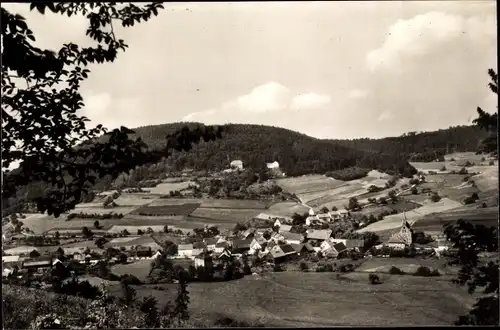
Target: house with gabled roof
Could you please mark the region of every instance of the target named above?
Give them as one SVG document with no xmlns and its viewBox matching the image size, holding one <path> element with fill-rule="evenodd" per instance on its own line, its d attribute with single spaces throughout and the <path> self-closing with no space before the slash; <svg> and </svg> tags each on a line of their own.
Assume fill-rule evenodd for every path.
<svg viewBox="0 0 500 330">
<path fill-rule="evenodd" d="M 261 236 L 264 235 L 265 232 L 271 233 L 273 232 L 273 228 L 271 227 L 268 227 L 264 228 L 258 228 L 256 229 L 254 234 L 257 236 Z"/>
<path fill-rule="evenodd" d="M 343 243 L 349 250 L 353 249 L 359 251 L 364 248 L 364 240 L 362 239 L 349 239 L 333 238 L 328 239 L 335 243 Z"/>
<path fill-rule="evenodd" d="M 290 246 L 292 246 L 297 253 L 297 254 L 302 255 L 312 252 L 314 252 L 314 250 L 312 246 L 308 243 L 303 243 L 299 244 L 290 244 Z"/>
<path fill-rule="evenodd" d="M 222 241 L 224 242 L 217 242 L 215 246 L 214 252 L 217 253 L 221 253 L 226 249 L 230 248 L 230 243 L 226 241 Z"/>
<path fill-rule="evenodd" d="M 337 243 L 330 239 L 323 241 L 320 247 L 321 248 L 321 252 L 325 255 L 336 257 L 341 253 L 348 250 L 344 243 L 341 242 Z"/>
<path fill-rule="evenodd" d="M 52 267 L 52 257 L 39 257 L 37 258 L 27 259 L 23 261 L 22 266 L 22 268 L 29 269 L 49 268 Z"/>
<path fill-rule="evenodd" d="M 267 244 L 267 240 L 262 236 L 255 236 L 250 245 L 250 248 L 248 252 L 250 254 L 254 254 L 257 250 L 262 251 L 265 247 Z"/>
<path fill-rule="evenodd" d="M 277 262 L 283 261 L 293 256 L 296 256 L 297 254 L 296 250 L 289 244 L 283 244 L 281 245 L 276 245 L 272 248 L 271 249 L 269 253 L 273 259 Z"/>
<path fill-rule="evenodd" d="M 331 236 L 333 232 L 331 229 L 323 229 L 319 230 L 315 229 L 310 229 L 306 231 L 307 237 L 308 240 L 312 240 L 323 241 L 331 237 Z"/>
<path fill-rule="evenodd" d="M 232 258 L 232 254 L 230 250 L 228 249 L 226 249 L 217 255 L 217 259 L 222 262 L 227 262 L 231 260 Z"/>
</svg>

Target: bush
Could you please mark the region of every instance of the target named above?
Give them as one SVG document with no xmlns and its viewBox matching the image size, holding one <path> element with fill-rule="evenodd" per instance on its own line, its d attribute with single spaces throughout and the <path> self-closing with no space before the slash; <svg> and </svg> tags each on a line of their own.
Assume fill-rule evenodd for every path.
<svg viewBox="0 0 500 330">
<path fill-rule="evenodd" d="M 301 263 L 300 261 L 299 267 L 301 271 L 307 271 L 309 268 L 306 262 L 302 261 Z"/>
<path fill-rule="evenodd" d="M 494 161 L 490 161 L 489 164 L 490 166 L 494 166 L 495 165 Z"/>
<path fill-rule="evenodd" d="M 442 199 L 441 198 L 437 193 L 434 193 L 431 198 L 432 201 L 434 202 L 438 202 Z"/>
<path fill-rule="evenodd" d="M 459 174 L 463 174 L 461 175 L 465 174 L 468 174 L 468 172 L 466 168 L 464 167 L 462 167 L 458 173 Z"/>
<path fill-rule="evenodd" d="M 431 277 L 436 276 L 440 276 L 440 274 L 438 270 L 436 269 L 432 271 L 427 267 L 423 266 L 422 266 L 417 269 L 417 271 L 412 275 L 414 276 Z"/>
<path fill-rule="evenodd" d="M 369 281 L 372 285 L 377 284 L 381 284 L 380 279 L 378 275 L 371 273 L 373 274 L 369 274 Z"/>
<path fill-rule="evenodd" d="M 281 265 L 277 264 L 276 263 L 273 267 L 273 272 L 280 272 L 284 271 L 284 270 Z"/>
<path fill-rule="evenodd" d="M 392 266 L 389 271 L 389 274 L 396 275 L 404 275 L 405 273 L 401 270 L 398 268 L 394 266 Z"/>
</svg>

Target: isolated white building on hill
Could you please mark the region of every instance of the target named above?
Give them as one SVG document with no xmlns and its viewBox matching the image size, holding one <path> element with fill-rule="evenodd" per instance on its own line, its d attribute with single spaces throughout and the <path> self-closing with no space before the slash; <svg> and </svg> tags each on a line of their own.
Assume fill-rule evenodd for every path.
<svg viewBox="0 0 500 330">
<path fill-rule="evenodd" d="M 242 170 L 243 168 L 243 162 L 240 160 L 233 160 L 232 162 L 231 160 L 230 167 L 233 168 Z"/>
<path fill-rule="evenodd" d="M 271 163 L 267 163 L 266 165 L 268 169 L 278 169 L 279 167 L 279 163 L 276 161 L 275 161 Z"/>
</svg>

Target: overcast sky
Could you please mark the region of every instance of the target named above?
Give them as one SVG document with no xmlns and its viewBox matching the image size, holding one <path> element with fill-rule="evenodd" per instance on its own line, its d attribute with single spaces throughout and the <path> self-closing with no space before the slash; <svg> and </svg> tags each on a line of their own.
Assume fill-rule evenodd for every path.
<svg viewBox="0 0 500 330">
<path fill-rule="evenodd" d="M 180 121 L 197 121 L 209 124 L 238 123 L 252 123 L 279 126 L 299 131 L 318 138 L 346 138 L 396 136 L 404 132 L 432 130 L 471 123 L 478 105 L 490 111 L 496 109 L 497 100 L 486 86 L 489 81 L 487 68 L 496 68 L 496 10 L 494 1 L 348 2 L 233 3 L 168 3 L 165 10 L 148 22 L 117 31 L 130 47 L 114 63 L 92 66 L 92 72 L 82 89 L 86 105 L 84 112 L 94 124 L 101 123 L 110 129 L 123 125 L 131 127 Z M 29 12 L 29 4 L 10 4 L 5 7 L 26 17 L 40 47 L 58 49 L 64 42 L 87 43 L 85 32 L 88 22 L 83 18 Z"/>
</svg>

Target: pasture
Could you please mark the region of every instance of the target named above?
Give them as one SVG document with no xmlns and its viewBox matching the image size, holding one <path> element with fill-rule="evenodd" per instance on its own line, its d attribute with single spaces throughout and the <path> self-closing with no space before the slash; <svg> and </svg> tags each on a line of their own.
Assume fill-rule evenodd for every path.
<svg viewBox="0 0 500 330">
<path fill-rule="evenodd" d="M 189 188 L 189 186 L 194 185 L 198 185 L 194 182 L 190 181 L 185 181 L 187 182 L 164 183 L 159 184 L 155 187 L 151 188 L 149 188 L 150 193 L 155 194 L 168 194 L 172 191 L 181 191 L 181 190 Z"/>
<path fill-rule="evenodd" d="M 158 196 L 152 196 L 148 194 L 144 194 L 143 196 L 139 196 L 136 194 L 123 194 L 113 201 L 118 205 L 121 206 L 142 206 L 153 202 Z M 151 197 L 149 198 L 144 198 L 146 197 Z"/>
<path fill-rule="evenodd" d="M 185 215 L 189 215 L 200 206 L 200 203 L 186 203 L 184 204 L 172 205 L 150 206 L 152 205 L 143 206 L 133 211 L 132 214 L 144 215 L 149 216 L 166 216 Z"/>
<path fill-rule="evenodd" d="M 92 206 L 88 204 L 95 204 L 93 203 L 88 203 L 84 204 L 79 204 L 80 206 L 69 212 L 72 213 L 81 213 L 89 215 L 94 214 L 100 214 L 98 215 L 113 213 L 121 214 L 125 215 L 135 210 L 138 206 L 121 206 L 106 208 L 103 207 L 102 204 L 98 206 Z"/>
<path fill-rule="evenodd" d="M 55 226 L 67 224 L 68 222 L 65 221 L 67 215 L 63 214 L 60 215 L 58 219 L 53 216 L 50 216 L 46 214 L 34 213 L 32 214 L 25 214 L 26 218 L 19 220 L 23 222 L 23 227 L 28 228 L 36 234 L 41 234 L 49 230 Z"/>
<path fill-rule="evenodd" d="M 454 201 L 447 198 L 442 198 L 439 202 L 435 203 L 429 203 L 422 206 L 411 211 L 405 212 L 408 222 L 412 225 L 424 216 L 428 214 L 442 212 L 450 210 L 461 207 L 462 204 Z M 403 214 L 396 214 L 387 216 L 382 220 L 371 224 L 357 231 L 361 233 L 364 232 L 376 232 L 391 229 L 396 229 L 400 227 L 403 218 Z"/>
<path fill-rule="evenodd" d="M 482 173 L 471 177 L 471 180 L 473 180 L 480 191 L 498 190 L 499 183 L 498 172 L 498 166 L 490 166 L 485 169 Z"/>
<path fill-rule="evenodd" d="M 482 224 L 488 226 L 498 226 L 498 214 L 499 210 L 498 207 L 492 207 L 488 208 L 484 208 L 464 209 L 436 214 L 428 214 L 423 217 L 412 226 L 415 230 L 428 232 L 435 231 L 442 231 L 444 225 L 455 222 L 460 219 L 465 220 L 474 224 Z"/>
<path fill-rule="evenodd" d="M 150 272 L 152 259 L 147 259 L 145 260 L 139 260 L 131 263 L 123 264 L 116 264 L 111 267 L 111 272 L 119 276 L 123 275 L 128 274 L 135 276 L 141 281 L 145 281 Z"/>
<path fill-rule="evenodd" d="M 294 213 L 303 214 L 309 212 L 309 207 L 305 206 L 305 205 L 287 201 L 288 202 L 282 202 L 271 205 L 265 213 L 271 216 L 276 216 L 291 217 Z"/>
<path fill-rule="evenodd" d="M 394 266 L 408 274 L 412 274 L 421 266 L 429 267 L 431 270 L 438 269 L 441 275 L 456 275 L 458 272 L 458 268 L 447 265 L 448 259 L 424 258 L 382 258 L 372 257 L 374 258 L 366 259 L 356 270 L 356 272 L 364 272 L 368 273 L 372 272 L 379 273 L 388 273 L 390 268 Z"/>
<path fill-rule="evenodd" d="M 221 223 L 228 222 L 235 224 L 239 222 L 245 222 L 253 218 L 258 215 L 261 211 L 257 209 L 234 209 L 212 208 L 198 208 L 191 213 L 190 217 L 196 218 L 211 219 L 221 222 Z"/>
<path fill-rule="evenodd" d="M 150 207 L 157 206 L 168 206 L 172 205 L 193 204 L 200 204 L 199 208 L 213 208 L 236 209 L 260 209 L 262 210 L 268 208 L 268 202 L 257 200 L 239 200 L 219 199 L 203 198 L 205 199 L 185 198 L 161 198 L 163 199 L 158 199 L 149 204 Z"/>
<path fill-rule="evenodd" d="M 270 326 L 308 327 L 321 326 L 361 326 L 450 325 L 457 317 L 465 312 L 472 300 L 463 288 L 457 288 L 446 279 L 388 275 L 383 283 L 375 286 L 368 283 L 368 273 L 358 280 L 338 280 L 335 273 L 318 273 L 284 272 L 265 274 L 261 276 L 248 276 L 236 281 L 213 283 L 191 283 L 187 286 L 190 293 L 190 314 L 196 319 L 213 320 L 221 316 L 227 316 L 234 319 L 251 323 L 258 322 Z M 155 290 L 152 286 L 136 286 L 138 298 L 151 294 L 158 299 L 160 306 L 167 301 L 175 298 L 177 285 L 162 284 L 166 291 Z"/>
<path fill-rule="evenodd" d="M 303 175 L 305 176 L 277 179 L 276 181 L 279 186 L 285 191 L 297 194 L 302 194 L 309 193 L 334 189 L 340 186 L 345 184 L 345 182 L 340 180 L 329 178 L 323 175 Z"/>
</svg>

